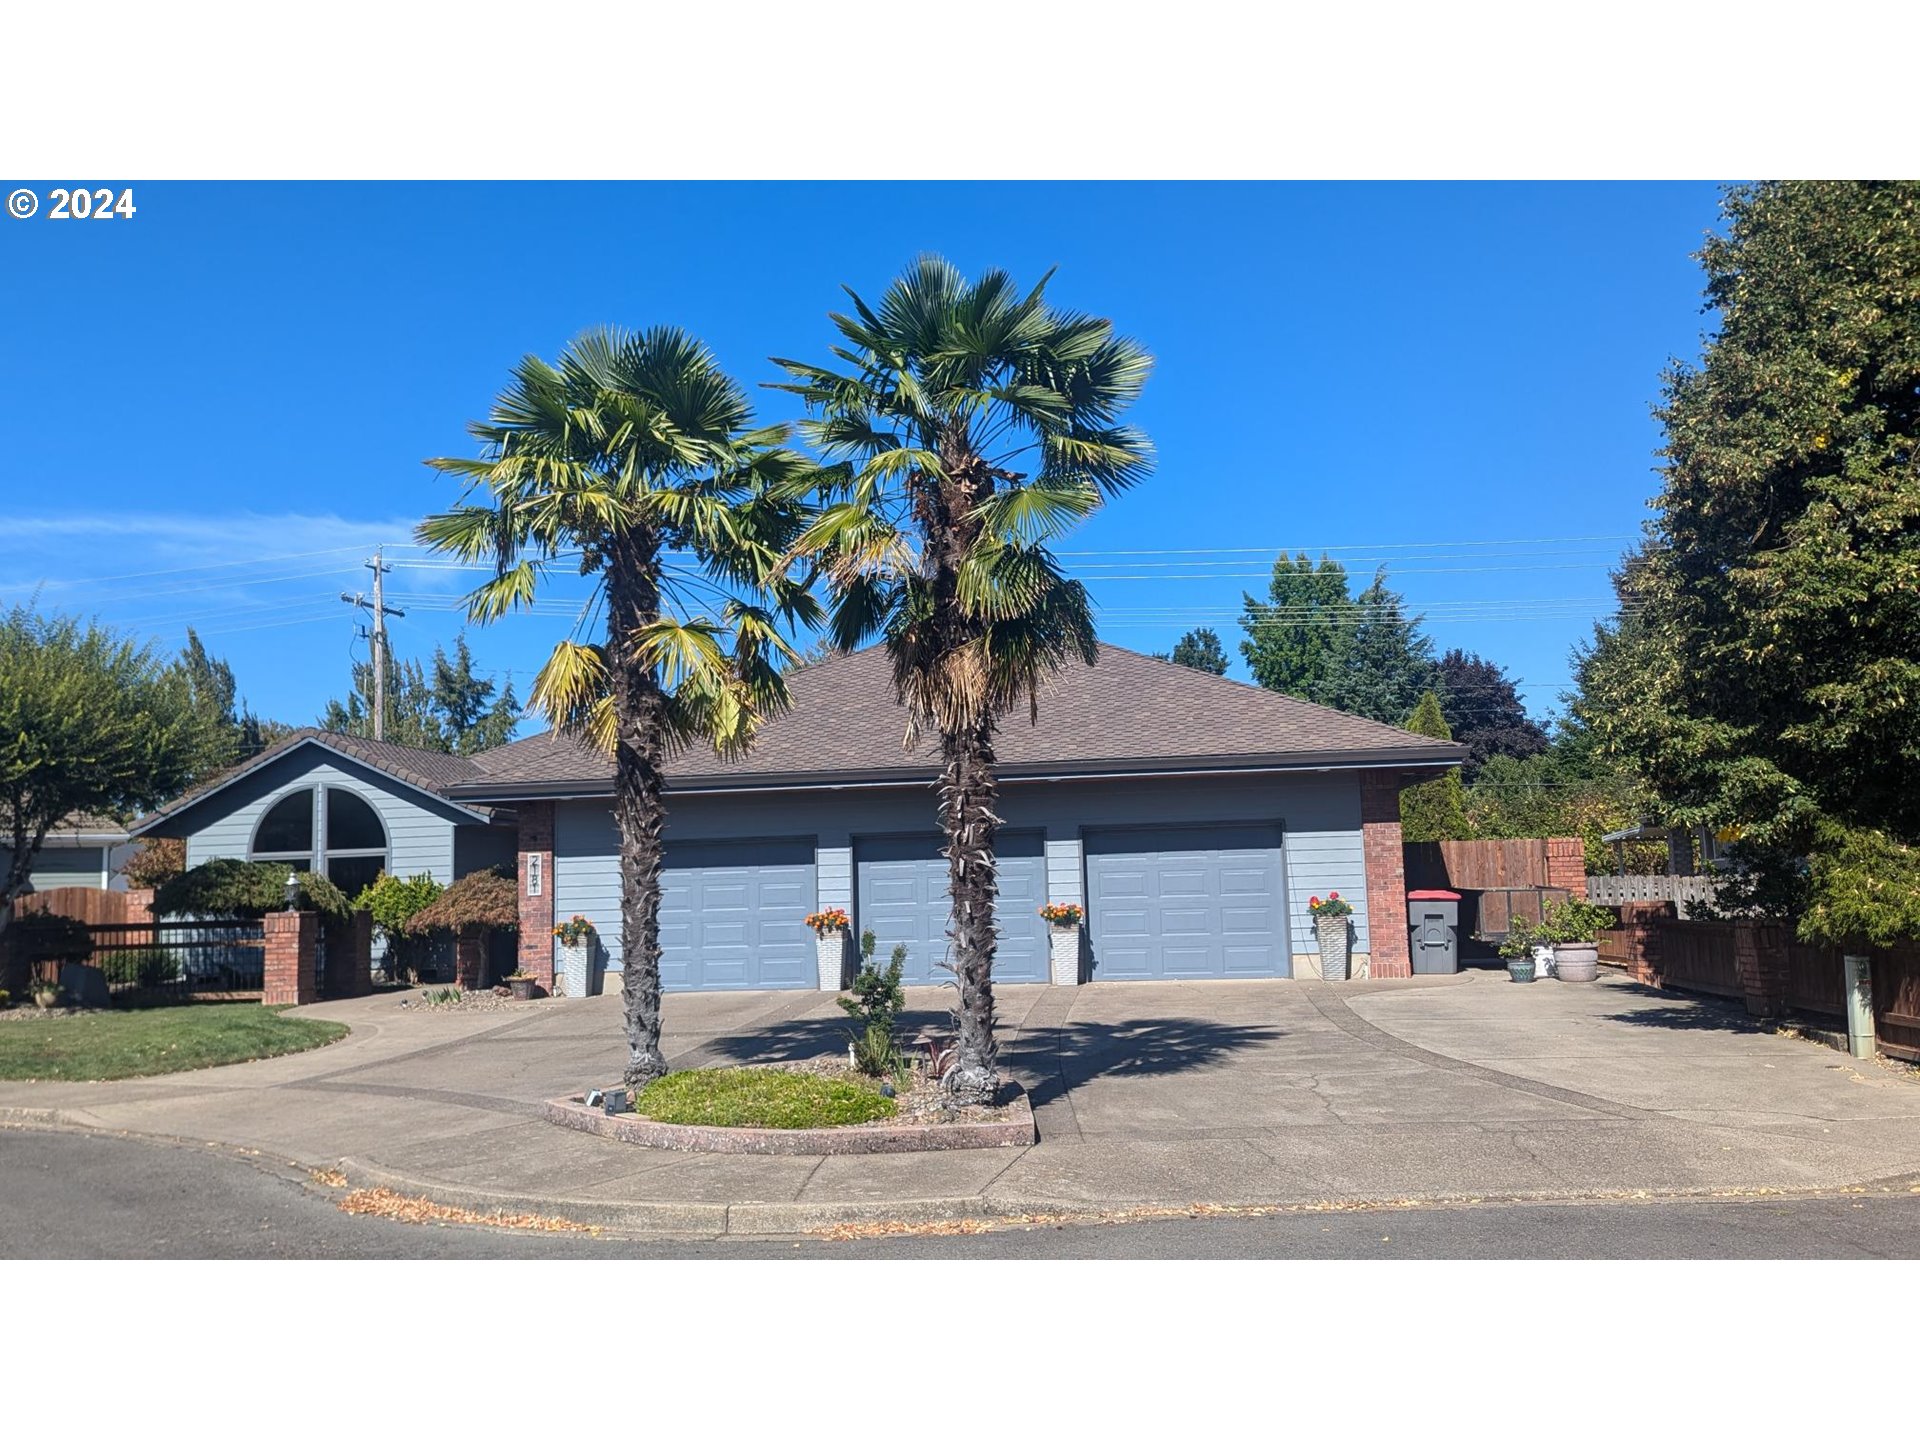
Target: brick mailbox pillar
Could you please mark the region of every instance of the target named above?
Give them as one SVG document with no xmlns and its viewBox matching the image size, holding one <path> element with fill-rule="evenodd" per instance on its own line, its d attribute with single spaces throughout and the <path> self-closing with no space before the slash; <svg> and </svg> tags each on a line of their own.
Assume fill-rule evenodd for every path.
<svg viewBox="0 0 1920 1440">
<path fill-rule="evenodd" d="M 1392 771 L 1367 770 L 1361 773 L 1361 818 L 1366 887 L 1370 961 L 1367 978 L 1406 977 L 1412 975 L 1400 807 L 1400 777 Z"/>
<path fill-rule="evenodd" d="M 1789 985 L 1786 927 L 1782 924 L 1753 920 L 1737 920 L 1734 931 L 1736 967 L 1749 1013 L 1761 1017 L 1776 1016 L 1786 1011 Z"/>
<path fill-rule="evenodd" d="M 456 940 L 456 984 L 461 990 L 476 991 L 484 988 L 489 932 L 479 927 L 470 926 L 459 931 Z"/>
<path fill-rule="evenodd" d="M 331 927 L 327 934 L 326 992 L 329 998 L 353 998 L 370 994 L 372 989 L 371 970 L 372 917 L 366 911 L 355 911 L 346 924 Z"/>
<path fill-rule="evenodd" d="M 277 911 L 263 917 L 265 948 L 264 956 L 263 1005 L 298 1005 L 311 1003 L 319 998 L 316 985 L 316 953 L 320 924 L 319 914 L 307 911 Z"/>
<path fill-rule="evenodd" d="M 551 994 L 554 988 L 554 944 L 553 855 L 554 805 L 550 802 L 530 802 L 518 806 L 518 968 L 522 973 L 536 977 L 542 990 Z"/>
</svg>

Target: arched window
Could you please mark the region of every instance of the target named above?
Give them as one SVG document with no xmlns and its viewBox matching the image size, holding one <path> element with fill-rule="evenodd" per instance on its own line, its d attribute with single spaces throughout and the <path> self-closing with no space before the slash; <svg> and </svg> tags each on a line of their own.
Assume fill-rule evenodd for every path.
<svg viewBox="0 0 1920 1440">
<path fill-rule="evenodd" d="M 269 808 L 256 829 L 249 854 L 250 859 L 283 861 L 327 876 L 351 900 L 387 868 L 389 853 L 387 834 L 379 815 L 367 801 L 349 789 L 327 786 L 318 786 L 289 793 Z"/>
</svg>

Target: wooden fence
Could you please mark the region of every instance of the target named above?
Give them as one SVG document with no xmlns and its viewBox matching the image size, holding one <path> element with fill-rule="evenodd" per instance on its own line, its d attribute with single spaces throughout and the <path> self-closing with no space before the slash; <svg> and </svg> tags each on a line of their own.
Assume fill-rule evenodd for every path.
<svg viewBox="0 0 1920 1440">
<path fill-rule="evenodd" d="M 1403 860 L 1408 889 L 1445 888 L 1458 891 L 1507 890 L 1554 887 L 1585 895 L 1584 844 L 1574 837 L 1491 840 L 1422 842 L 1405 844 Z"/>
<path fill-rule="evenodd" d="M 1845 1028 L 1847 1007 L 1845 962 L 1841 948 L 1794 941 L 1787 926 L 1759 925 L 1747 968 L 1739 960 L 1738 923 L 1675 919 L 1670 903 L 1634 902 L 1622 907 L 1622 926 L 1601 935 L 1601 960 L 1623 966 L 1631 977 L 1649 985 L 1745 1001 L 1754 1013 L 1777 1014 L 1783 1010 L 1834 1028 Z M 1872 999 L 1877 1046 L 1884 1055 L 1920 1063 L 1920 944 L 1870 953 Z"/>
<path fill-rule="evenodd" d="M 19 897 L 15 903 L 16 914 L 50 914 L 64 916 L 88 925 L 122 925 L 146 923 L 151 919 L 152 889 L 117 891 L 77 886 L 51 888 Z"/>
</svg>

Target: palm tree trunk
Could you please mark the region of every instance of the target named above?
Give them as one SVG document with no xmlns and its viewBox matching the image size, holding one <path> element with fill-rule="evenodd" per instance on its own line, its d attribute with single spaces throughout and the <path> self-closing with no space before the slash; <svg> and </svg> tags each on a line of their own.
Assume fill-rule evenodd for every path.
<svg viewBox="0 0 1920 1440">
<path fill-rule="evenodd" d="M 624 1026 L 630 1054 L 623 1078 L 628 1087 L 639 1088 L 668 1072 L 661 1046 L 661 1002 L 659 920 L 664 823 L 663 776 L 665 698 L 652 667 L 633 658 L 626 638 L 659 618 L 658 539 L 642 531 L 623 537 L 610 548 L 608 578 L 610 675 L 616 722 L 615 805 L 620 851 Z"/>
<path fill-rule="evenodd" d="M 956 1016 L 957 1054 L 944 1082 L 948 1093 L 957 1103 L 992 1104 L 999 1089 L 991 970 L 996 946 L 997 877 L 995 843 L 999 823 L 992 739 L 995 721 L 989 716 L 966 729 L 943 737 L 944 768 L 941 780 L 940 809 L 949 867 L 953 960 L 960 992 Z"/>
</svg>

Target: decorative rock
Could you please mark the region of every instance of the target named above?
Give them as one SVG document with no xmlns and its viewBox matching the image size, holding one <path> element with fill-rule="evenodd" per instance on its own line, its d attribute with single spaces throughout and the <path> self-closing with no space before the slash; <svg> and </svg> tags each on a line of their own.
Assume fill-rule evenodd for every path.
<svg viewBox="0 0 1920 1440">
<path fill-rule="evenodd" d="M 102 970 L 95 966 L 74 962 L 66 962 L 61 967 L 58 980 L 64 1004 L 85 1008 L 106 1008 L 110 1002 L 109 990 Z"/>
</svg>

